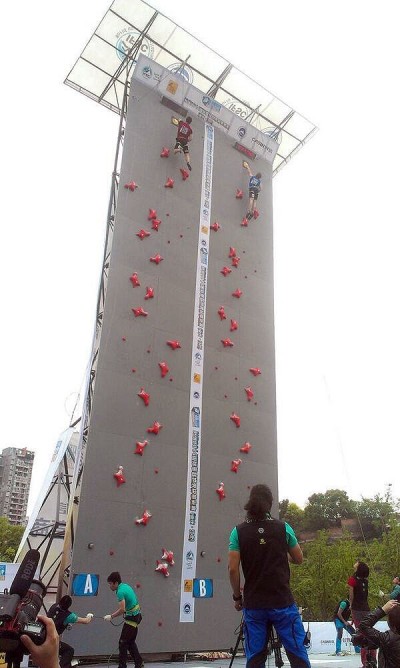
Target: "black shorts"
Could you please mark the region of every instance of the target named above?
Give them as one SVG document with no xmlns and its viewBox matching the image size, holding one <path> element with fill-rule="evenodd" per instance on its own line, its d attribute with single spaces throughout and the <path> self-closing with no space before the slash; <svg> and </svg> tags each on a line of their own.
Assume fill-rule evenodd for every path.
<svg viewBox="0 0 400 668">
<path fill-rule="evenodd" d="M 255 202 L 258 198 L 259 191 L 255 189 L 250 189 L 249 192 L 249 198 L 255 200 Z"/>
<path fill-rule="evenodd" d="M 181 148 L 184 154 L 185 154 L 189 153 L 189 149 L 187 140 L 180 139 L 176 139 L 175 149 Z"/>
</svg>

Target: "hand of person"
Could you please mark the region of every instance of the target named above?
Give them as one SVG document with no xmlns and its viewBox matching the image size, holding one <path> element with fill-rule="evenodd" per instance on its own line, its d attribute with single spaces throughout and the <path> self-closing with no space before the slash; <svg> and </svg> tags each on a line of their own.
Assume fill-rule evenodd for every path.
<svg viewBox="0 0 400 668">
<path fill-rule="evenodd" d="M 103 619 L 106 621 L 111 621 L 112 619 L 111 614 L 106 614 L 108 615 L 105 615 Z"/>
<path fill-rule="evenodd" d="M 86 618 L 87 618 L 91 620 L 93 619 L 94 615 L 93 613 L 87 613 Z"/>
<path fill-rule="evenodd" d="M 234 602 L 234 606 L 237 611 L 241 611 L 243 607 L 243 599 L 238 600 L 240 601 L 236 601 Z"/>
<path fill-rule="evenodd" d="M 59 668 L 59 637 L 54 624 L 53 620 L 43 615 L 39 615 L 37 619 L 45 625 L 46 629 L 46 640 L 42 645 L 38 646 L 26 635 L 21 635 L 21 640 L 22 642 L 28 650 L 34 661 L 40 668 Z"/>
<path fill-rule="evenodd" d="M 400 602 L 396 600 L 389 600 L 389 601 L 385 603 L 382 607 L 382 609 L 385 613 L 386 614 L 399 605 L 400 605 Z"/>
</svg>

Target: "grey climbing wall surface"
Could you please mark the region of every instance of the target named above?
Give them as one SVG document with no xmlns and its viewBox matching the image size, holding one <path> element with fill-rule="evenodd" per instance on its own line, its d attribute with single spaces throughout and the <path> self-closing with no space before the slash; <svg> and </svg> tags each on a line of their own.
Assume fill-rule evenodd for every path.
<svg viewBox="0 0 400 668">
<path fill-rule="evenodd" d="M 205 126 L 198 117 L 192 121 L 194 137 L 190 145 L 192 173 L 184 180 L 180 170 L 186 166 L 182 155 L 159 157 L 164 146 L 173 149 L 176 129 L 171 123 L 172 111 L 161 103 L 160 95 L 133 81 L 129 105 L 101 341 L 72 562 L 72 573 L 95 573 L 101 578 L 97 597 L 73 597 L 73 609 L 82 615 L 89 611 L 101 616 L 117 608 L 116 597 L 105 582 L 110 571 L 119 570 L 123 580 L 134 586 L 142 606 L 143 618 L 137 641 L 142 653 L 174 652 L 230 648 L 235 642 L 234 631 L 241 617 L 233 608 L 227 572 L 228 539 L 232 527 L 242 520 L 250 486 L 260 482 L 269 484 L 277 500 L 277 467 L 273 283 L 272 167 L 264 161 L 249 162 L 253 171 L 261 171 L 263 188 L 258 201 L 259 217 L 245 226 L 241 224 L 247 208 L 248 175 L 242 164 L 243 156 L 233 148 L 233 141 L 215 129 L 210 223 L 217 229 L 210 229 L 201 424 L 201 470 L 198 488 L 198 513 L 197 564 L 195 577 L 213 580 L 213 597 L 195 600 L 194 622 L 180 622 L 182 556 L 187 488 L 189 417 L 194 309 Z M 120 630 L 98 618 L 88 627 L 74 627 L 66 641 L 77 646 L 77 655 L 116 653 Z M 174 565 L 168 565 L 169 578 L 154 569 L 162 559 L 163 549 L 174 552 Z M 125 483 L 118 486 L 114 475 L 122 465 Z M 146 524 L 137 524 L 146 509 L 152 515 Z M 160 224 L 148 220 L 149 209 L 154 209 Z M 222 500 L 216 490 L 223 481 L 226 496 Z M 147 432 L 157 421 L 162 426 L 157 434 Z M 132 180 L 140 186 L 133 191 L 123 186 Z M 150 395 L 148 407 L 138 394 L 142 391 Z M 167 341 L 178 341 L 181 347 L 174 350 Z M 239 460 L 237 472 L 232 471 L 232 460 Z M 169 177 L 174 180 L 173 188 L 164 187 Z M 244 191 L 243 200 L 236 197 L 237 188 Z M 150 260 L 159 254 L 163 259 L 158 264 Z M 230 417 L 240 416 L 239 428 Z M 140 229 L 151 234 L 141 240 Z M 134 315 L 141 307 L 148 315 Z M 237 290 L 243 291 L 239 299 L 232 294 Z M 221 271 L 225 266 L 231 270 L 226 276 Z M 227 338 L 235 345 L 223 346 Z"/>
</svg>

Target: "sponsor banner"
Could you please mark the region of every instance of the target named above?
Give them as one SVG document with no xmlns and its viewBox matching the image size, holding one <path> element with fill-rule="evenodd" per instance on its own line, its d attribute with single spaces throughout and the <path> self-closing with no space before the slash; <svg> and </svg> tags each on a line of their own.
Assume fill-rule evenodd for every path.
<svg viewBox="0 0 400 668">
<path fill-rule="evenodd" d="M 228 134 L 237 142 L 248 148 L 259 156 L 270 163 L 272 163 L 275 157 L 279 145 L 271 138 L 237 116 L 234 116 Z"/>
<path fill-rule="evenodd" d="M 311 646 L 308 651 L 313 654 L 333 654 L 335 651 L 336 629 L 333 621 L 331 622 L 309 622 L 309 629 L 311 633 Z M 342 640 L 342 651 L 347 652 L 355 653 L 355 649 L 351 642 L 351 637 L 344 629 Z M 387 630 L 388 626 L 386 622 L 379 622 L 373 627 L 382 632 Z M 304 630 L 307 631 L 308 626 L 308 622 L 303 622 Z"/>
<path fill-rule="evenodd" d="M 155 89 L 163 95 L 175 101 L 178 105 L 182 106 L 186 91 L 190 86 L 180 75 L 174 73 L 158 64 L 149 58 L 141 54 L 137 62 L 133 75 L 134 78 L 150 87 Z"/>
<path fill-rule="evenodd" d="M 206 302 L 208 271 L 210 216 L 211 212 L 213 158 L 214 144 L 214 128 L 206 122 L 204 140 L 201 197 L 196 275 L 193 328 L 190 388 L 187 483 L 181 581 L 180 610 L 180 622 L 194 622 L 194 610 L 193 583 L 195 578 L 197 553 L 200 480 L 201 432 L 202 422 L 202 403 Z"/>
<path fill-rule="evenodd" d="M 257 129 L 246 121 L 239 115 L 214 99 L 188 83 L 187 79 L 177 72 L 173 73 L 141 53 L 135 67 L 133 78 L 145 84 L 186 109 L 191 116 L 197 117 L 204 122 L 227 134 L 232 138 L 271 164 L 275 157 L 279 145 L 270 137 Z"/>
<path fill-rule="evenodd" d="M 194 116 L 196 116 L 206 123 L 209 123 L 225 133 L 229 130 L 233 116 L 231 112 L 213 98 L 205 94 L 195 87 L 189 86 L 182 104 Z"/>
</svg>

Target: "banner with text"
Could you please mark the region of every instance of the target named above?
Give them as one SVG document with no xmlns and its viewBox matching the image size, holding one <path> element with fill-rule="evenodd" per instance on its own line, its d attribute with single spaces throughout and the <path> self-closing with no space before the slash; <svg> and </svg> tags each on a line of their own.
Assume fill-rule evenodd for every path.
<svg viewBox="0 0 400 668">
<path fill-rule="evenodd" d="M 202 401 L 206 304 L 208 269 L 210 217 L 211 211 L 212 179 L 214 143 L 214 128 L 209 124 L 205 124 L 201 197 L 196 275 L 193 328 L 188 437 L 188 461 L 185 518 L 181 581 L 180 612 L 180 622 L 194 622 L 194 609 L 193 582 L 196 572 L 200 483 L 201 429 L 202 419 Z"/>
</svg>

